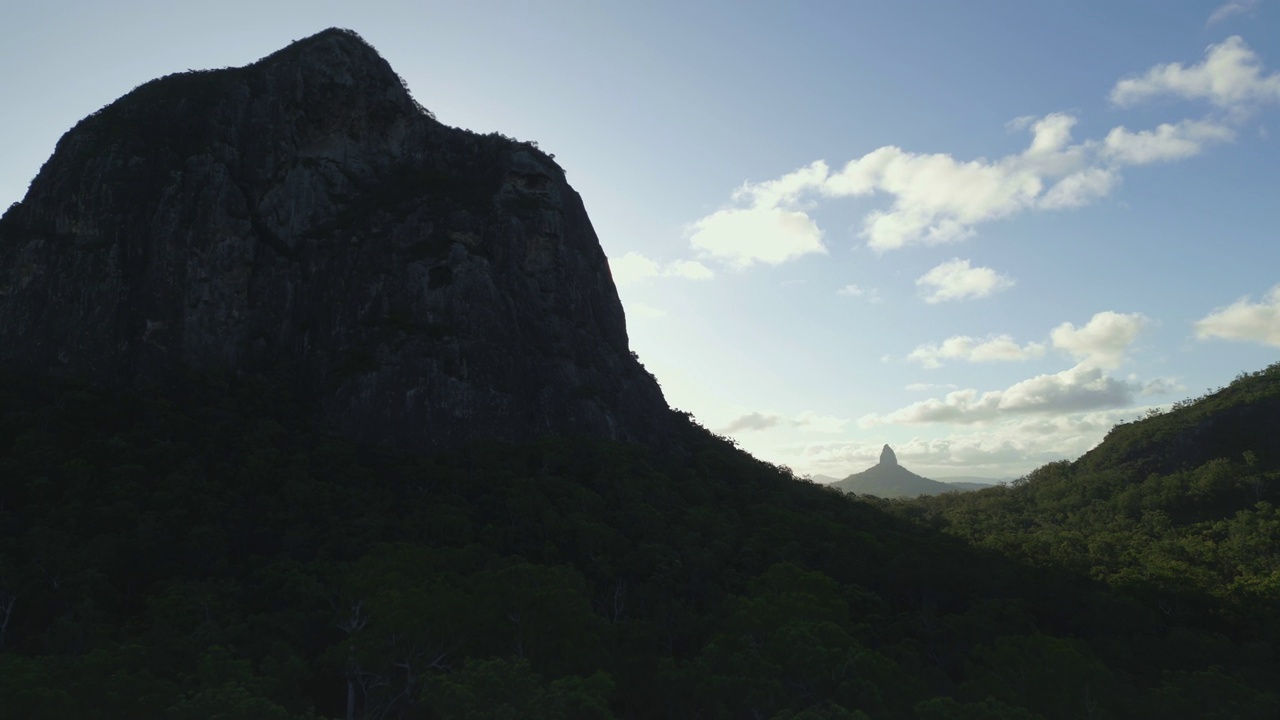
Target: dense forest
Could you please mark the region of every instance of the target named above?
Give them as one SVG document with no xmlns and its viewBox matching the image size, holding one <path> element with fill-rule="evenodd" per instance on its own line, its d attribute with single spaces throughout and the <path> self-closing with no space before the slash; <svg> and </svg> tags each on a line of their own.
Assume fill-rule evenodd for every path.
<svg viewBox="0 0 1280 720">
<path fill-rule="evenodd" d="M 200 376 L 166 389 L 108 391 L 66 381 L 0 376 L 0 707 L 5 717 L 222 719 L 381 718 L 964 718 L 1275 718 L 1280 715 L 1280 442 L 1280 363 L 1198 400 L 1114 429 L 1102 445 L 1076 462 L 1050 464 L 1007 487 L 907 501 L 850 498 L 752 458 L 683 415 L 678 443 L 665 452 L 592 440 L 552 438 L 526 445 L 477 444 L 431 458 L 351 444 L 316 426 L 313 413 L 266 379 Z"/>
</svg>

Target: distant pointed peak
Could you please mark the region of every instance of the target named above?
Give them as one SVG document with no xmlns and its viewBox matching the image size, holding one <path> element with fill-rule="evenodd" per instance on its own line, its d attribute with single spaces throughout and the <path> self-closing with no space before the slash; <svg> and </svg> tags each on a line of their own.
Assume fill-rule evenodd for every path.
<svg viewBox="0 0 1280 720">
<path fill-rule="evenodd" d="M 898 464 L 895 453 L 889 445 L 886 443 L 883 447 L 880 457 L 879 464 L 884 465 L 896 465 Z"/>
</svg>

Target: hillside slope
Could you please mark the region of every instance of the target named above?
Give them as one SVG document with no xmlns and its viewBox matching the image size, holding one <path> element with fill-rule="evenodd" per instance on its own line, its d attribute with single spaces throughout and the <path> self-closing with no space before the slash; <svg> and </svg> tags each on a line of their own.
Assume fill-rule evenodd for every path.
<svg viewBox="0 0 1280 720">
<path fill-rule="evenodd" d="M 1115 589 L 1058 566 L 1028 567 L 793 477 L 746 455 L 687 420 L 680 434 L 681 460 L 613 443 L 549 439 L 534 445 L 483 444 L 429 459 L 363 447 L 318 431 L 310 414 L 264 380 L 215 378 L 184 384 L 182 391 L 108 392 L 25 377 L 0 380 L 0 694 L 15 718 L 314 718 L 589 718 L 802 717 L 843 718 L 1059 718 L 1276 717 L 1278 664 L 1264 630 L 1276 626 L 1276 605 L 1254 607 L 1250 618 L 1221 613 L 1193 587 L 1171 586 L 1155 596 Z"/>
<path fill-rule="evenodd" d="M 1073 463 L 1050 463 L 1011 485 L 973 494 L 924 498 L 891 506 L 896 512 L 1018 561 L 1077 572 L 1138 598 L 1172 617 L 1246 642 L 1258 652 L 1273 658 L 1280 633 L 1280 455 L 1277 451 L 1277 419 L 1280 415 L 1280 362 L 1258 372 L 1242 374 L 1227 387 L 1199 399 L 1177 404 L 1172 411 L 1116 427 L 1098 447 Z M 1215 651 L 1207 644 L 1196 651 L 1211 656 Z M 1237 717 L 1221 709 L 1220 717 Z M 1189 710 L 1181 716 L 1203 716 Z M 1280 681 L 1272 668 L 1271 681 Z"/>
</svg>

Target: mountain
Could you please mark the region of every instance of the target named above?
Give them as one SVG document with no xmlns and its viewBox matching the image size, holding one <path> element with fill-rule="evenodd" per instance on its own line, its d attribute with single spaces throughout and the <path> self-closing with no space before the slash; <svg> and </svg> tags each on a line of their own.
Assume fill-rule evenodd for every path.
<svg viewBox="0 0 1280 720">
<path fill-rule="evenodd" d="M 883 448 L 878 464 L 864 471 L 852 474 L 830 485 L 848 493 L 890 498 L 915 497 L 919 495 L 930 495 L 976 489 L 961 483 L 952 484 L 935 481 L 916 474 L 899 465 L 895 454 L 887 443 Z"/>
<path fill-rule="evenodd" d="M 319 406 L 327 423 L 356 439 L 421 449 L 452 447 L 476 438 L 518 440 L 550 435 L 580 435 L 664 445 L 673 421 L 659 386 L 629 350 L 624 316 L 607 261 L 579 197 L 552 158 L 531 143 L 445 127 L 414 101 L 390 66 L 355 33 L 331 28 L 245 67 L 171 75 L 145 84 L 80 122 L 64 135 L 23 198 L 0 218 L 0 364 L 118 386 L 172 383 L 191 372 L 276 375 L 302 400 Z"/>
<path fill-rule="evenodd" d="M 369 47 L 345 31 L 327 31 L 241 70 L 188 74 L 146 85 L 69 132 L 25 199 L 0 220 L 0 707 L 14 718 L 264 718 L 272 720 L 455 718 L 799 718 L 1019 719 L 1200 717 L 1269 720 L 1280 717 L 1280 601 L 1275 410 L 1280 364 L 1166 415 L 1119 427 L 1081 462 L 1050 464 L 1007 486 L 893 502 L 832 491 L 750 456 L 666 404 L 626 349 L 620 309 L 579 205 L 549 157 L 526 145 L 442 128 L 416 107 Z M 904 471 L 887 445 L 878 467 Z M 574 378 L 601 382 L 594 393 L 575 391 Z"/>
<path fill-rule="evenodd" d="M 1091 471 L 1121 471 L 1134 474 L 1169 473 L 1195 468 L 1213 460 L 1223 458 L 1239 459 L 1248 451 L 1261 466 L 1280 467 L 1280 390 L 1280 366 L 1279 362 L 1259 371 L 1242 373 L 1230 384 L 1197 399 L 1178 402 L 1167 412 L 1151 412 L 1139 421 L 1119 424 L 1110 431 L 1103 442 L 1077 460 L 1074 465 L 1077 469 Z"/>
</svg>

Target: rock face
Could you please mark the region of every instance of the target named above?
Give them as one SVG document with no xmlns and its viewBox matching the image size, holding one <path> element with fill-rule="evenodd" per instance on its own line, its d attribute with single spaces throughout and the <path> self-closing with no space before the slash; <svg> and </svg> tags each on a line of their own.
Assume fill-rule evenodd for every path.
<svg viewBox="0 0 1280 720">
<path fill-rule="evenodd" d="M 624 314 L 601 247 L 581 201 L 556 163 L 532 144 L 445 127 L 418 105 L 386 62 L 353 32 L 329 29 L 243 68 L 179 74 L 149 82 L 81 122 L 63 137 L 24 197 L 0 218 L 0 363 L 113 384 L 165 382 L 193 369 L 284 375 L 341 430 L 354 437 L 418 448 L 448 447 L 476 438 L 519 440 L 550 434 L 579 434 L 659 444 L 668 433 L 670 412 L 656 382 L 629 350 Z"/>
<path fill-rule="evenodd" d="M 890 465 L 894 466 L 898 465 L 895 453 L 889 445 L 885 444 L 882 450 L 879 461 L 879 465 Z"/>
</svg>

